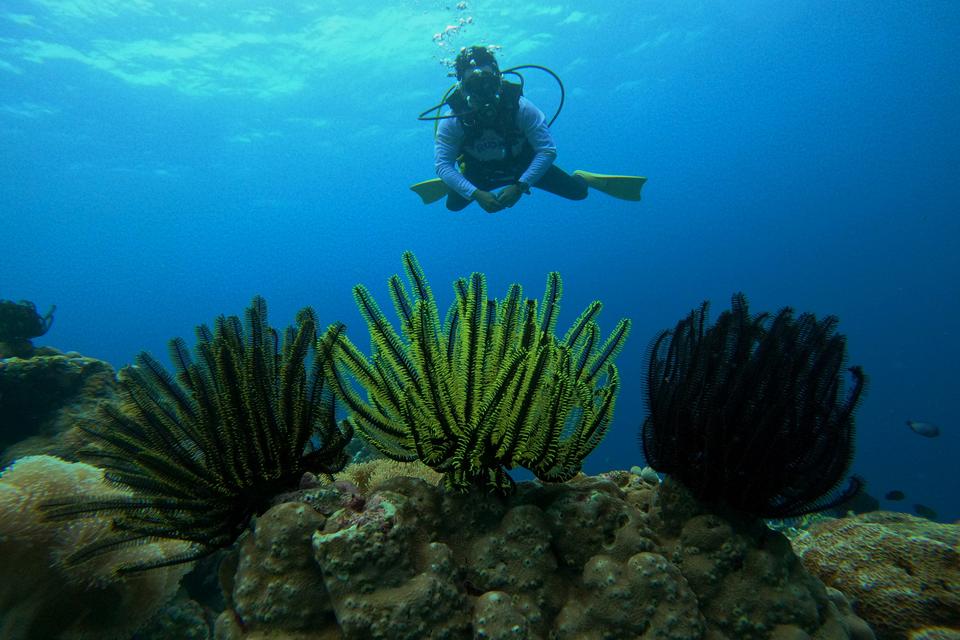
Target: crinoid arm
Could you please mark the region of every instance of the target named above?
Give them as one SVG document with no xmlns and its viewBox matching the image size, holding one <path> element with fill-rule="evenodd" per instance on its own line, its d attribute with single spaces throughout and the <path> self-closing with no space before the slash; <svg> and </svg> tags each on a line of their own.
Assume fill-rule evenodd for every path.
<svg viewBox="0 0 960 640">
<path fill-rule="evenodd" d="M 326 375 L 333 338 L 317 342 L 315 313 L 308 307 L 298 313 L 295 326 L 279 332 L 268 324 L 266 302 L 255 296 L 244 317 L 219 316 L 212 330 L 204 324 L 197 328 L 197 342 L 192 354 L 181 338 L 170 342 L 170 355 L 176 372 L 172 375 L 156 360 L 144 352 L 119 377 L 120 407 L 105 405 L 96 420 L 83 427 L 93 441 L 80 455 L 105 470 L 107 480 L 130 492 L 130 497 L 49 500 L 43 507 L 49 518 L 101 517 L 111 520 L 114 535 L 77 551 L 69 560 L 77 563 L 117 548 L 160 538 L 190 542 L 190 551 L 162 561 L 130 565 L 128 572 L 192 560 L 233 543 L 253 515 L 266 508 L 272 496 L 296 487 L 305 472 L 333 474 L 347 463 L 343 450 L 353 434 L 349 425 L 338 424 L 335 418 L 336 397 Z"/>
</svg>

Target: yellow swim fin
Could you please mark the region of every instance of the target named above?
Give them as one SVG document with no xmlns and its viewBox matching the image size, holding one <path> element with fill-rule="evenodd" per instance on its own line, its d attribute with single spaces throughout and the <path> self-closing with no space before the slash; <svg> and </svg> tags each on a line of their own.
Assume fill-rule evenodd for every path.
<svg viewBox="0 0 960 640">
<path fill-rule="evenodd" d="M 411 185 L 410 189 L 420 196 L 424 204 L 431 204 L 445 197 L 449 192 L 448 188 L 444 182 L 439 178 L 435 178 Z"/>
<path fill-rule="evenodd" d="M 572 175 L 579 175 L 586 180 L 588 187 L 605 193 L 615 198 L 631 201 L 639 201 L 641 197 L 641 190 L 647 179 L 646 177 L 636 176 L 598 174 L 581 170 L 575 170 Z"/>
</svg>

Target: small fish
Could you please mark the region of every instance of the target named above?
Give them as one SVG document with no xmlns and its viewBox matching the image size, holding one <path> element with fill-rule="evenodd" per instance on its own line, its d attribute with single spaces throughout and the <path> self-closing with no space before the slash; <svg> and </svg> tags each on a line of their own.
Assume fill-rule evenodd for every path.
<svg viewBox="0 0 960 640">
<path fill-rule="evenodd" d="M 931 508 L 925 505 L 921 504 L 914 504 L 913 507 L 915 513 L 920 516 L 932 520 L 936 520 L 938 516 L 937 512 Z"/>
<path fill-rule="evenodd" d="M 904 499 L 905 495 L 902 491 L 898 490 L 891 490 L 884 496 L 886 500 L 893 501 L 899 501 Z"/>
<path fill-rule="evenodd" d="M 919 435 L 930 438 L 939 436 L 940 430 L 938 426 L 932 423 L 907 420 L 906 423 L 911 430 Z"/>
</svg>

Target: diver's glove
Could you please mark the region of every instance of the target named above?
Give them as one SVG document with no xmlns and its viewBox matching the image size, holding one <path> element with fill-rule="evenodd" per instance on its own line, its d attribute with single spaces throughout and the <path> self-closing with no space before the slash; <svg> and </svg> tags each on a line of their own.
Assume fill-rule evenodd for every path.
<svg viewBox="0 0 960 640">
<path fill-rule="evenodd" d="M 477 189 L 473 195 L 474 198 L 481 207 L 488 213 L 493 213 L 501 210 L 504 208 L 504 204 L 499 200 L 497 196 L 490 192 Z"/>
</svg>

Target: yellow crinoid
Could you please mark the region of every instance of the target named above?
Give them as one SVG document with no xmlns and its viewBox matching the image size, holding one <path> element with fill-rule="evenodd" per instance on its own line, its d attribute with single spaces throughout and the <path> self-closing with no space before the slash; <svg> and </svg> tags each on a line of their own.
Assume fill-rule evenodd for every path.
<svg viewBox="0 0 960 640">
<path fill-rule="evenodd" d="M 585 458 L 603 438 L 612 419 L 619 378 L 613 362 L 629 334 L 630 320 L 621 319 L 605 342 L 595 321 L 602 305 L 592 301 L 562 338 L 554 336 L 561 294 L 561 279 L 555 271 L 549 274 L 543 303 L 523 298 L 520 285 L 511 285 L 504 300 L 488 299 L 485 276 L 478 272 L 454 282 L 455 299 L 442 323 L 435 298 L 413 253 L 405 252 L 403 261 L 410 288 L 409 292 L 397 274 L 389 279 L 390 292 L 401 326 L 397 332 L 363 284 L 354 288 L 355 299 L 368 325 L 373 346 L 369 357 L 344 336 L 342 325 L 331 325 L 323 339 L 334 356 L 328 371 L 334 387 L 351 412 L 348 421 L 370 445 L 389 458 L 402 461 L 419 460 L 444 475 L 445 486 L 461 492 L 479 486 L 506 495 L 515 485 L 506 471 L 518 466 L 527 468 L 543 481 L 562 482 L 577 474 Z M 359 394 L 351 378 L 366 391 L 366 398 Z"/>
</svg>

